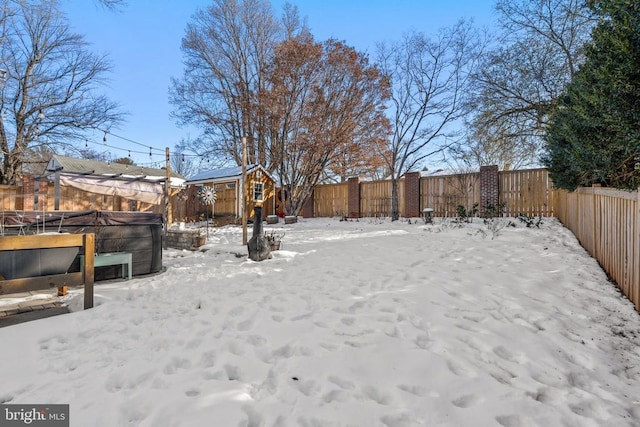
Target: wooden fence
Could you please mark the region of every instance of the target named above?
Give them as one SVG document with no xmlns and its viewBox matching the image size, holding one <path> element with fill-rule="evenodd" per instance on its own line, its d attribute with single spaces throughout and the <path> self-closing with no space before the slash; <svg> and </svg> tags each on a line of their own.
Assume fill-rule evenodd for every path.
<svg viewBox="0 0 640 427">
<path fill-rule="evenodd" d="M 462 173 L 462 174 L 422 177 L 420 181 L 420 203 L 422 208 L 428 207 L 434 209 L 433 216 L 440 217 L 453 217 L 457 215 L 457 206 L 462 205 L 467 212 L 471 212 L 475 203 L 480 204 L 480 173 Z"/>
<path fill-rule="evenodd" d="M 508 216 L 523 214 L 530 216 L 553 216 L 553 187 L 547 169 L 533 169 L 529 170 L 498 172 L 499 201 L 504 204 L 504 214 Z M 434 209 L 433 215 L 437 217 L 457 217 L 457 206 L 463 206 L 467 212 L 471 211 L 476 203 L 480 209 L 481 199 L 480 172 L 420 177 L 419 199 L 420 209 L 428 207 Z M 360 214 L 367 217 L 390 216 L 392 208 L 392 185 L 390 180 L 383 181 L 359 182 Z M 314 216 L 322 217 L 339 216 L 347 213 L 349 193 L 348 183 L 319 185 L 314 192 Z M 404 179 L 400 179 L 398 187 L 400 216 L 405 216 L 405 199 L 411 195 L 406 195 Z"/>
<path fill-rule="evenodd" d="M 342 216 L 346 216 L 348 212 L 348 183 L 346 183 L 319 185 L 314 192 L 314 216 L 323 217 Z"/>
<path fill-rule="evenodd" d="M 0 210 L 4 211 L 19 210 L 23 210 L 22 195 L 21 188 L 19 187 L 3 185 L 0 185 Z"/>
<path fill-rule="evenodd" d="M 390 216 L 392 209 L 392 182 L 389 180 L 380 181 L 360 182 L 360 211 L 363 216 L 368 217 Z M 400 180 L 398 184 L 398 204 L 400 215 L 404 216 L 404 200 L 405 196 L 404 187 L 404 180 Z"/>
<path fill-rule="evenodd" d="M 529 170 L 509 171 L 499 172 L 499 199 L 505 206 L 505 215 L 514 217 L 520 214 L 531 216 L 553 216 L 553 186 L 546 169 L 533 169 Z"/>
<path fill-rule="evenodd" d="M 581 188 L 571 193 L 561 190 L 555 190 L 555 216 L 577 237 L 581 244 L 598 262 L 620 289 L 635 305 L 640 312 L 640 192 L 629 192 L 607 188 Z"/>
</svg>

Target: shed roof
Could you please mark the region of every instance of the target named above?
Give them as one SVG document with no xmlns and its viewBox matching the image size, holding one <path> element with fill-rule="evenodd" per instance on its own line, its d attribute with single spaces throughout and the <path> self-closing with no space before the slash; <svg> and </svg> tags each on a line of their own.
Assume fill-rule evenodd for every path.
<svg viewBox="0 0 640 427">
<path fill-rule="evenodd" d="M 240 179 L 242 175 L 242 167 L 240 166 L 231 167 L 201 172 L 187 179 L 186 184 L 191 184 L 216 181 L 228 179 Z M 259 164 L 252 164 L 247 166 L 247 173 L 251 173 L 259 169 L 268 177 L 273 181 L 275 181 L 271 175 Z"/>
</svg>

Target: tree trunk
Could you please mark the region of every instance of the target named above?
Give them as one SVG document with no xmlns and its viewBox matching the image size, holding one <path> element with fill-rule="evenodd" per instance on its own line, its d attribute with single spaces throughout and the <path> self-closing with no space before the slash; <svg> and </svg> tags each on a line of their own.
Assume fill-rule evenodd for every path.
<svg viewBox="0 0 640 427">
<path fill-rule="evenodd" d="M 398 188 L 398 179 L 393 175 L 391 180 L 392 184 L 392 207 L 391 220 L 394 221 L 399 220 L 399 211 Z"/>
<path fill-rule="evenodd" d="M 3 183 L 7 185 L 16 185 L 22 178 L 22 166 L 23 156 L 20 154 L 11 153 L 6 155 L 4 161 L 4 170 Z"/>
</svg>

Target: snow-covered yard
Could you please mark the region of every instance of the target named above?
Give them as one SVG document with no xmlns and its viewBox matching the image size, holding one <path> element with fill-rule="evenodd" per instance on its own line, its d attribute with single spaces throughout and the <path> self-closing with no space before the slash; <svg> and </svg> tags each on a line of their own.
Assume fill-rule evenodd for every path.
<svg viewBox="0 0 640 427">
<path fill-rule="evenodd" d="M 540 228 L 507 227 L 493 240 L 480 219 L 463 227 L 364 219 L 353 221 L 306 219 L 291 225 L 266 226 L 286 231 L 282 249 L 271 260 L 258 263 L 247 260 L 240 227 L 217 228 L 202 252 L 164 251 L 165 273 L 128 282 L 96 284 L 96 308 L 83 312 L 81 289 L 73 291 L 68 303 L 78 311 L 65 315 L 1 328 L 0 403 L 69 403 L 72 426 L 503 426 L 640 426 L 640 316 L 566 229 L 553 219 L 546 219 Z"/>
</svg>

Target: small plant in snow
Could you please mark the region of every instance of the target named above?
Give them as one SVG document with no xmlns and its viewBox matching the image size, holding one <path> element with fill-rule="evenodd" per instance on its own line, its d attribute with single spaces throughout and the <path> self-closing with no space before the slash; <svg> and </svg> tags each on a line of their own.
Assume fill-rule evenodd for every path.
<svg viewBox="0 0 640 427">
<path fill-rule="evenodd" d="M 543 222 L 542 216 L 538 217 L 530 216 L 520 213 L 517 217 L 518 220 L 525 224 L 527 228 L 530 228 L 534 227 L 539 228 L 541 224 L 542 226 Z"/>
<path fill-rule="evenodd" d="M 481 216 L 484 220 L 497 217 L 503 217 L 505 209 L 505 204 L 501 202 L 496 205 L 490 204 L 492 203 L 487 203 L 482 210 Z"/>
<path fill-rule="evenodd" d="M 492 235 L 492 240 L 499 235 L 504 228 L 508 226 L 514 226 L 515 224 L 503 217 L 505 207 L 504 203 L 499 203 L 496 205 L 490 204 L 486 204 L 482 212 L 483 222 L 487 230 Z"/>
<path fill-rule="evenodd" d="M 464 205 L 459 205 L 456 207 L 457 217 L 456 222 L 464 222 L 468 223 L 472 222 L 472 218 L 475 217 L 478 211 L 477 206 L 478 208 L 478 203 L 474 203 L 472 208 L 468 212 Z"/>
<path fill-rule="evenodd" d="M 264 236 L 265 239 L 270 246 L 271 246 L 272 250 L 276 250 L 279 249 L 283 238 L 285 235 L 285 233 L 279 233 L 274 230 L 268 232 L 265 231 Z"/>
<path fill-rule="evenodd" d="M 370 219 L 369 223 L 376 224 L 378 224 L 379 225 L 384 223 L 385 222 L 385 218 L 382 214 L 374 216 Z"/>
</svg>

